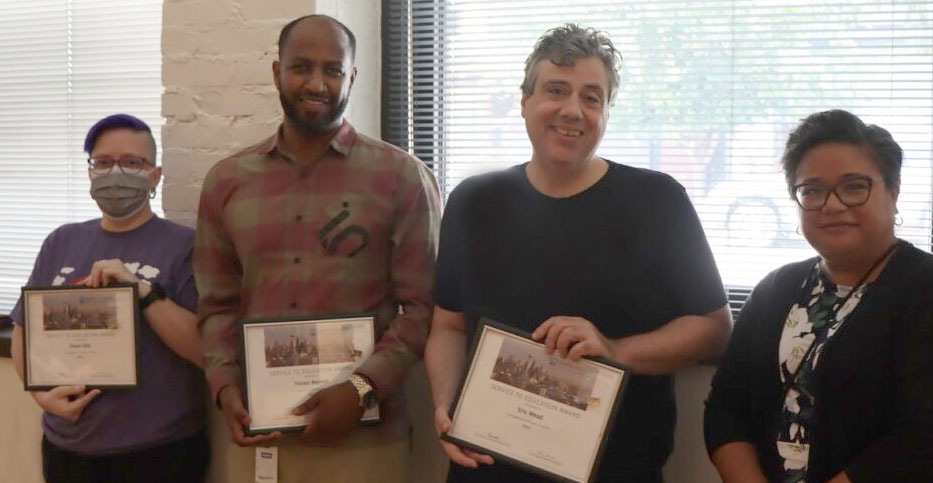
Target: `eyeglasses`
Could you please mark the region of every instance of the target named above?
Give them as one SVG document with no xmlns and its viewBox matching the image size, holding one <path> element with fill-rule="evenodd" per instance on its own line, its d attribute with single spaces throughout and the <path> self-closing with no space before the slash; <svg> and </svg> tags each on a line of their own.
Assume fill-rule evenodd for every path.
<svg viewBox="0 0 933 483">
<path fill-rule="evenodd" d="M 94 174 L 105 174 L 110 172 L 115 164 L 118 165 L 120 170 L 126 174 L 135 174 L 154 166 L 144 158 L 131 155 L 127 155 L 116 159 L 106 156 L 89 157 L 87 161 L 90 169 Z"/>
<path fill-rule="evenodd" d="M 882 178 L 873 178 L 866 176 L 847 178 L 833 186 L 829 187 L 814 183 L 802 183 L 793 187 L 795 200 L 802 209 L 808 211 L 814 211 L 823 208 L 827 202 L 831 193 L 835 194 L 841 203 L 848 207 L 855 207 L 865 204 L 869 198 L 874 181 L 882 181 Z"/>
</svg>

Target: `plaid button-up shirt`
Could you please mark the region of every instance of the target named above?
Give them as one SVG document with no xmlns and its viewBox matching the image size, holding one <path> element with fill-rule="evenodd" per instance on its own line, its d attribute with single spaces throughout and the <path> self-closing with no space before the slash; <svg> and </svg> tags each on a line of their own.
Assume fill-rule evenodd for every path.
<svg viewBox="0 0 933 483">
<path fill-rule="evenodd" d="M 198 316 L 205 350 L 207 378 L 215 401 L 223 386 L 240 383 L 241 369 L 238 359 L 238 320 L 245 318 L 294 316 L 331 313 L 376 312 L 377 339 L 373 355 L 359 368 L 386 396 L 404 379 L 410 366 L 422 356 L 432 312 L 431 294 L 441 208 L 438 186 L 431 172 L 421 161 L 396 147 L 359 134 L 345 121 L 319 160 L 299 160 L 287 151 L 280 133 L 214 165 L 205 178 L 201 194 L 193 265 L 200 297 Z"/>
</svg>

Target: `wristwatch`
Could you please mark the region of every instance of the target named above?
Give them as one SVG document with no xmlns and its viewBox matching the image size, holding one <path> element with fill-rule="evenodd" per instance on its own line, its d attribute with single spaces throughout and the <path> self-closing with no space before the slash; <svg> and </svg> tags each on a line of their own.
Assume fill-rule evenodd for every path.
<svg viewBox="0 0 933 483">
<path fill-rule="evenodd" d="M 159 283 L 154 282 L 150 284 L 151 290 L 144 298 L 140 299 L 139 304 L 140 311 L 145 310 L 148 306 L 157 301 L 165 299 L 167 297 L 166 293 L 164 289 Z"/>
<path fill-rule="evenodd" d="M 359 407 L 366 408 L 370 407 L 376 403 L 376 390 L 366 377 L 354 372 L 349 378 L 349 382 L 353 385 L 357 392 L 359 397 Z"/>
</svg>

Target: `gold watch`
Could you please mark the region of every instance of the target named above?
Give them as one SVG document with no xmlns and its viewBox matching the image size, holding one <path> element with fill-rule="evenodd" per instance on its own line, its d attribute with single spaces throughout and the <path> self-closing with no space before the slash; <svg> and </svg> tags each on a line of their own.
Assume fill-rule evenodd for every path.
<svg viewBox="0 0 933 483">
<path fill-rule="evenodd" d="M 349 382 L 353 385 L 357 392 L 359 397 L 359 407 L 366 408 L 371 407 L 376 401 L 376 391 L 366 378 L 356 373 L 350 375 Z"/>
</svg>

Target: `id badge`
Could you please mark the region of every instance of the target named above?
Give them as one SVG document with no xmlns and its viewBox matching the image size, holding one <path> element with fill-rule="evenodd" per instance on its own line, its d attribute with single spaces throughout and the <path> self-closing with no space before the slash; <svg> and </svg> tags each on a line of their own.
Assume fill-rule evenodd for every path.
<svg viewBox="0 0 933 483">
<path fill-rule="evenodd" d="M 255 477 L 254 481 L 257 483 L 277 483 L 278 457 L 278 447 L 255 447 Z"/>
<path fill-rule="evenodd" d="M 777 449 L 779 454 L 784 460 L 784 470 L 798 470 L 806 468 L 808 463 L 810 444 L 788 442 L 782 441 L 777 441 Z"/>
</svg>

